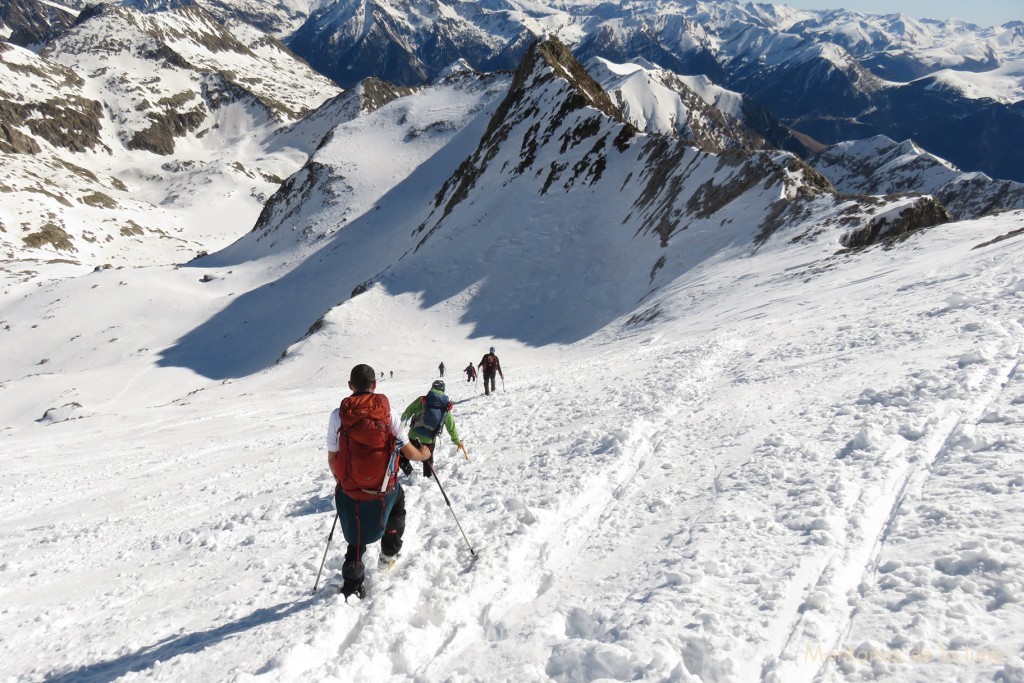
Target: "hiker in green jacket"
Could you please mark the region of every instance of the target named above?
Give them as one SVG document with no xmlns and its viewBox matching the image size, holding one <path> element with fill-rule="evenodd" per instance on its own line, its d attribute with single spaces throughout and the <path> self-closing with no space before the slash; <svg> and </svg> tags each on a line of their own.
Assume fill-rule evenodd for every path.
<svg viewBox="0 0 1024 683">
<path fill-rule="evenodd" d="M 431 478 L 433 471 L 433 457 L 434 449 L 442 428 L 446 429 L 452 440 L 459 448 L 463 448 L 452 414 L 453 405 L 445 393 L 445 382 L 439 379 L 434 381 L 431 388 L 425 396 L 419 397 L 409 404 L 401 416 L 401 422 L 409 422 L 408 438 L 415 447 L 426 446 L 430 453 L 430 458 L 423 462 L 423 475 Z M 404 458 L 399 461 L 403 471 L 408 475 L 412 470 L 412 464 Z"/>
</svg>

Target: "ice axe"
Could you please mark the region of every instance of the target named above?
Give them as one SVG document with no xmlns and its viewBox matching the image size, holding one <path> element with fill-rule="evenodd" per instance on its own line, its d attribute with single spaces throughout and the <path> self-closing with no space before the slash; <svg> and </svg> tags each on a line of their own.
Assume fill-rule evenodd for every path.
<svg viewBox="0 0 1024 683">
<path fill-rule="evenodd" d="M 462 451 L 466 460 L 469 460 L 469 458 L 467 450 L 462 442 L 460 442 L 457 447 L 458 449 Z"/>
</svg>

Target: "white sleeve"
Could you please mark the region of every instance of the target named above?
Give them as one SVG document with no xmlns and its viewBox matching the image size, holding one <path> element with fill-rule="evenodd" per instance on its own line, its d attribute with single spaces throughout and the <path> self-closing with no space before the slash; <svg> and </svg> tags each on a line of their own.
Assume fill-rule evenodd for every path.
<svg viewBox="0 0 1024 683">
<path fill-rule="evenodd" d="M 392 408 L 391 413 L 391 427 L 396 439 L 396 447 L 400 448 L 406 444 L 407 440 L 406 436 L 403 432 L 399 413 Z"/>
<path fill-rule="evenodd" d="M 331 414 L 327 430 L 326 439 L 326 450 L 330 452 L 337 452 L 339 448 L 338 432 L 341 425 L 340 414 L 339 409 L 335 409 Z"/>
</svg>

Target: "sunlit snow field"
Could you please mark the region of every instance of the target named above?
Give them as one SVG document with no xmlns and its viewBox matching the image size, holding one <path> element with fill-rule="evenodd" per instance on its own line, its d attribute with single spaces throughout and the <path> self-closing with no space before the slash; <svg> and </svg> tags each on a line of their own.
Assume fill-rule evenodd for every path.
<svg viewBox="0 0 1024 683">
<path fill-rule="evenodd" d="M 6 680 L 409 680 L 900 680 L 1024 680 L 1024 502 L 1024 375 L 1017 372 L 1024 335 L 1024 240 L 1021 213 L 926 230 L 896 245 L 836 257 L 792 245 L 734 251 L 689 271 L 627 315 L 574 343 L 539 345 L 475 335 L 461 295 L 426 307 L 414 293 L 391 294 L 380 284 L 329 311 L 317 333 L 286 348 L 277 363 L 241 376 L 215 379 L 160 360 L 160 354 L 256 280 L 243 269 L 201 283 L 202 267 L 107 270 L 67 279 L 7 285 L 2 302 L 0 561 L 0 674 Z M 319 593 L 310 594 L 332 522 L 332 487 L 324 450 L 327 415 L 345 395 L 348 369 L 363 361 L 388 374 L 377 388 L 401 407 L 426 390 L 443 360 L 468 461 L 444 438 L 436 465 L 452 508 L 432 480 L 403 476 L 410 514 L 402 559 L 389 574 L 375 569 L 377 546 L 370 547 L 367 599 L 351 606 L 330 589 L 345 547 L 336 534 Z M 489 398 L 459 371 L 495 344 L 506 375 Z M 565 279 L 565 297 L 588 283 Z M 458 530 L 454 512 L 473 546 L 475 558 Z"/>
</svg>

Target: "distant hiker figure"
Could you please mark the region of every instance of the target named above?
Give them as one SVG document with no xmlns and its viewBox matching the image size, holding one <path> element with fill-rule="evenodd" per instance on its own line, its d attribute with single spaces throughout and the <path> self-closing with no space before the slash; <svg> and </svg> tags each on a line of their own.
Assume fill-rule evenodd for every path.
<svg viewBox="0 0 1024 683">
<path fill-rule="evenodd" d="M 498 357 L 495 354 L 495 347 L 491 346 L 487 354 L 484 355 L 478 366 L 483 372 L 483 383 L 486 395 L 495 390 L 495 375 L 500 374 L 503 380 L 503 375 Z"/>
<path fill-rule="evenodd" d="M 464 370 L 467 375 L 467 382 L 475 382 L 477 377 L 476 369 L 475 368 L 471 361 L 470 361 L 468 365 Z"/>
<path fill-rule="evenodd" d="M 389 371 L 389 378 L 393 378 L 393 371 Z"/>
<path fill-rule="evenodd" d="M 445 370 L 445 367 L 443 362 L 441 362 L 438 367 L 439 375 L 439 376 L 443 378 Z"/>
<path fill-rule="evenodd" d="M 381 540 L 381 561 L 395 558 L 401 549 L 406 515 L 404 493 L 397 479 L 399 456 L 414 461 L 425 461 L 431 456 L 431 450 L 410 444 L 401 433 L 401 422 L 385 395 L 374 393 L 376 372 L 369 365 L 359 364 L 352 368 L 348 385 L 352 393 L 330 414 L 326 441 L 329 466 L 336 481 L 335 502 L 344 537 L 348 544 L 342 571 L 343 582 L 342 591 L 346 598 L 353 594 L 363 597 L 364 570 L 362 560 L 367 544 Z"/>
<path fill-rule="evenodd" d="M 427 394 L 416 399 L 406 408 L 401 417 L 402 422 L 409 420 L 409 430 L 408 435 L 410 442 L 416 447 L 425 446 L 429 451 L 430 457 L 423 462 L 423 474 L 427 477 L 433 476 L 433 455 L 437 438 L 444 427 L 457 447 L 462 446 L 451 411 L 453 406 L 445 392 L 445 383 L 441 380 L 435 380 Z M 412 465 L 404 461 L 402 468 L 408 475 L 411 471 Z"/>
</svg>

